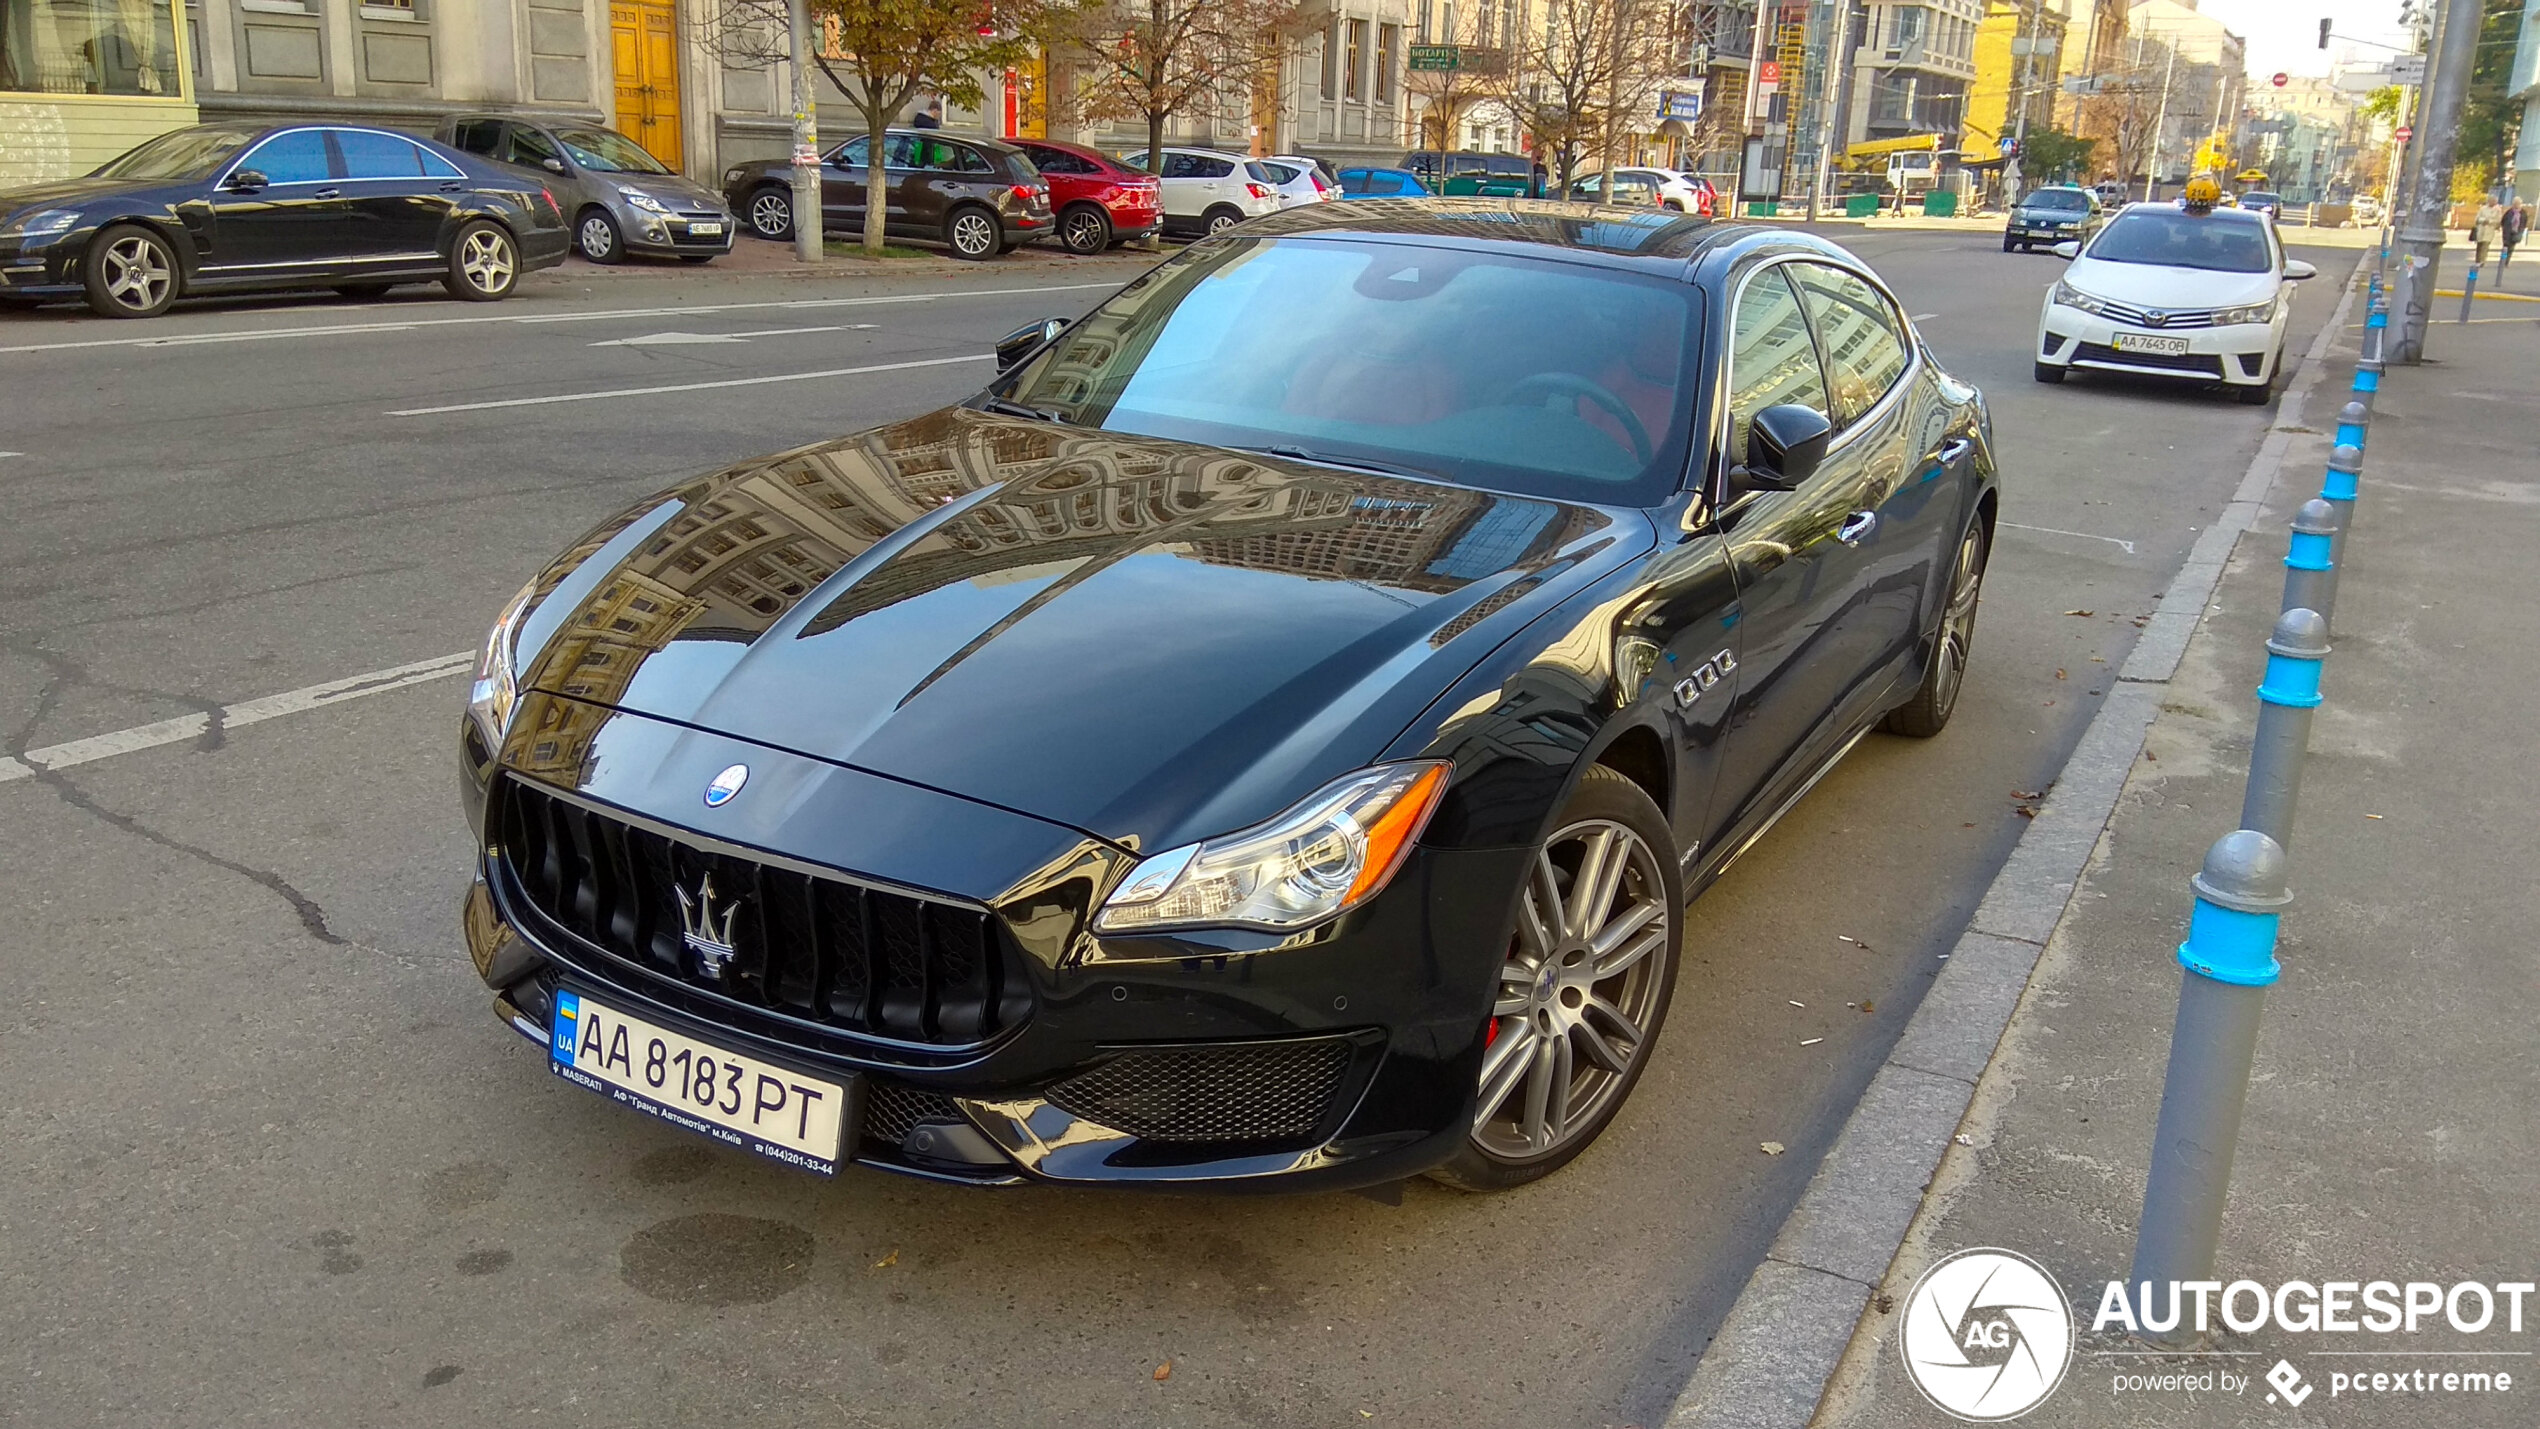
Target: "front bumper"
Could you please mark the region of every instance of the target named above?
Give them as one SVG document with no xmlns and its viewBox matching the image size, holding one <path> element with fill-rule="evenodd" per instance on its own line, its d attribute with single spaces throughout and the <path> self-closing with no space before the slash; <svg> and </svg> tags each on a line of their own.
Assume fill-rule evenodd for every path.
<svg viewBox="0 0 2540 1429">
<path fill-rule="evenodd" d="M 2280 337 L 2273 323 L 2197 328 L 2155 328 L 2122 323 L 2050 301 L 2042 313 L 2035 360 L 2050 365 L 2240 386 L 2260 385 L 2272 381 Z M 2120 335 L 2184 340 L 2187 351 L 2176 355 L 2120 352 L 2116 344 Z"/>
<path fill-rule="evenodd" d="M 30 245 L 16 239 L 0 239 L 0 295 L 22 298 L 78 297 L 82 292 L 79 275 L 75 270 L 76 259 L 94 230 L 85 227 Z"/>
<path fill-rule="evenodd" d="M 849 1030 L 736 996 L 688 970 L 667 974 L 565 925 L 518 868 L 503 804 L 512 774 L 494 783 L 483 848 L 463 917 L 470 950 L 503 1018 L 542 1040 L 557 989 L 568 986 L 707 1041 L 827 1076 L 866 1078 L 868 1117 L 841 1159 L 905 1173 L 984 1184 L 1026 1181 L 1284 1190 L 1369 1185 L 1417 1173 L 1451 1156 L 1466 1133 L 1506 920 L 1525 852 L 1418 849 L 1383 894 L 1328 926 L 1286 939 L 1228 932 L 1123 941 L 1086 935 L 1083 910 L 1132 860 L 1105 845 L 1047 846 L 1049 825 L 797 757 L 686 730 L 669 774 L 569 794 L 542 783 L 529 791 L 609 818 L 635 781 L 680 791 L 680 819 L 714 766 L 747 759 L 752 791 L 789 789 L 787 829 L 873 827 L 870 845 L 844 833 L 833 861 L 871 868 L 924 823 L 945 831 L 933 847 L 976 851 L 973 866 L 944 869 L 926 884 L 993 910 L 1011 957 L 999 1024 L 959 1042 Z M 713 858 L 788 846 L 762 827 L 742 842 L 696 833 L 624 809 L 625 817 Z M 1079 894 L 1054 893 L 1049 867 L 1079 868 Z M 892 888 L 916 885 L 906 859 L 880 871 Z"/>
<path fill-rule="evenodd" d="M 2079 230 L 2075 225 L 2038 222 L 2025 222 L 2015 219 L 2006 226 L 2006 237 L 2014 241 L 2031 242 L 2062 242 L 2077 236 Z"/>
</svg>

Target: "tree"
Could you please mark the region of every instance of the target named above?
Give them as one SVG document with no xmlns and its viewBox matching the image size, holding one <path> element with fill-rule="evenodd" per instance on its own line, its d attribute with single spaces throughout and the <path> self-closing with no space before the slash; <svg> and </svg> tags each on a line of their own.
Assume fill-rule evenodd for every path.
<svg viewBox="0 0 2540 1429">
<path fill-rule="evenodd" d="M 2100 144 L 2097 140 L 2085 139 L 2048 127 L 2032 125 L 2024 142 L 2021 156 L 2024 169 L 2044 181 L 2069 181 L 2086 175 L 2093 167 Z"/>
<path fill-rule="evenodd" d="M 1578 152 L 1593 144 L 1597 153 L 1601 195 L 1610 195 L 1614 148 L 1625 116 L 1651 111 L 1659 79 L 1682 65 L 1668 49 L 1669 12 L 1661 0 L 1548 0 L 1544 29 L 1522 28 L 1499 96 L 1536 137 L 1540 151 L 1555 155 L 1555 189 L 1566 192 Z"/>
<path fill-rule="evenodd" d="M 1074 10 L 1070 0 L 840 0 L 807 0 L 807 13 L 817 38 L 808 48 L 814 63 L 856 111 L 868 140 L 863 248 L 874 255 L 883 249 L 887 208 L 884 169 L 889 124 L 913 98 L 929 90 L 966 107 L 983 101 L 978 73 L 1015 66 L 1030 58 L 1039 39 L 1061 25 Z M 787 0 L 724 0 L 709 35 L 710 46 L 726 60 L 767 62 L 786 53 Z"/>
<path fill-rule="evenodd" d="M 1202 104 L 1213 104 L 1239 82 L 1248 86 L 1259 72 L 1294 45 L 1310 19 L 1302 0 L 1117 0 L 1112 4 L 1079 12 L 1070 30 L 1092 63 L 1092 73 L 1077 91 L 1080 116 L 1091 121 L 1144 120 L 1147 130 L 1148 170 L 1161 173 L 1166 120 Z"/>
<path fill-rule="evenodd" d="M 1404 88 L 1422 103 L 1418 145 L 1443 151 L 1457 149 L 1461 121 L 1475 106 L 1497 96 L 1509 67 L 1510 47 L 1521 9 L 1515 0 L 1496 6 L 1489 0 L 1468 0 L 1445 7 L 1446 27 L 1414 43 L 1453 47 L 1457 54 L 1453 69 L 1407 69 Z"/>
</svg>

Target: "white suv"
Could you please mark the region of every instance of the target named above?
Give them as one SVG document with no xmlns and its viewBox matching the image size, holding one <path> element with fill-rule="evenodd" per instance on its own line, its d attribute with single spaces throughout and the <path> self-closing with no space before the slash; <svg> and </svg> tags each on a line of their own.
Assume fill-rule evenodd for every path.
<svg viewBox="0 0 2540 1429">
<path fill-rule="evenodd" d="M 1338 188 L 1325 177 L 1317 161 L 1299 156 L 1275 155 L 1254 162 L 1267 172 L 1284 208 L 1334 201 L 1338 195 Z"/>
<path fill-rule="evenodd" d="M 1279 190 L 1269 171 L 1259 163 L 1243 157 L 1205 150 L 1167 147 L 1160 175 L 1164 230 L 1169 233 L 1217 234 L 1247 219 L 1277 212 L 1282 206 Z M 1147 152 L 1139 149 L 1122 155 L 1122 162 L 1137 169 L 1147 168 Z"/>
</svg>

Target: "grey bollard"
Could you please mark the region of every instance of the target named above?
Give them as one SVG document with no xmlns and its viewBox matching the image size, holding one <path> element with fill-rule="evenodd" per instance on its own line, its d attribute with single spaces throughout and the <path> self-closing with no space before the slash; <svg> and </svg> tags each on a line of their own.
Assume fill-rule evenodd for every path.
<svg viewBox="0 0 2540 1429">
<path fill-rule="evenodd" d="M 2217 1243 L 2267 986 L 2281 974 L 2274 955 L 2280 911 L 2289 901 L 2284 850 L 2260 831 L 2237 830 L 2214 843 L 2193 883 L 2196 896 L 2188 937 L 2177 950 L 2184 972 L 2129 1285 L 2142 1312 L 2140 1337 L 2166 1348 L 2188 1347 L 2199 1338 L 2192 1316 L 2179 1313 L 2178 1283 L 2213 1280 Z M 2167 1327 L 2156 1327 L 2154 1311 L 2165 1303 L 2171 1311 Z"/>
<path fill-rule="evenodd" d="M 2324 499 L 2316 497 L 2304 503 L 2292 521 L 2290 547 L 2284 561 L 2287 571 L 2279 610 L 2307 609 L 2319 612 L 2325 622 L 2333 605 L 2334 546 L 2337 529 L 2336 509 Z"/>
<path fill-rule="evenodd" d="M 2281 613 L 2266 647 L 2269 653 L 2265 677 L 2257 692 L 2261 702 L 2240 821 L 2241 829 L 2261 832 L 2283 849 L 2288 849 L 2313 711 L 2321 702 L 2322 663 L 2329 653 L 2328 624 L 2316 611 L 2297 607 Z"/>
<path fill-rule="evenodd" d="M 2331 567 L 2324 581 L 2318 604 L 2310 606 L 2333 623 L 2333 610 L 2342 569 L 2350 562 L 2349 538 L 2360 487 L 2361 452 L 2353 446 L 2339 445 L 2329 459 L 2320 497 L 2332 510 L 2334 528 L 2330 555 Z"/>
</svg>

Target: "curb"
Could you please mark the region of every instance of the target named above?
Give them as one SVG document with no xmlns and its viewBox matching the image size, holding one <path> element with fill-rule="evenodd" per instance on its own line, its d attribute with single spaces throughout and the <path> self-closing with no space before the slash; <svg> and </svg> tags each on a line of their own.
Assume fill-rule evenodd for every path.
<svg viewBox="0 0 2540 1429">
<path fill-rule="evenodd" d="M 1664 1423 L 1667 1429 L 1801 1429 L 1810 1422 L 1851 1342 L 1866 1306 L 1898 1253 L 2029 979 L 2114 811 L 2162 700 L 2239 539 L 2251 527 L 2281 470 L 2302 408 L 2354 303 L 2360 257 L 2336 309 L 2320 329 L 2280 402 L 2270 431 L 2223 511 L 2190 550 L 2036 816 L 1988 888 L 1971 922 L 1699 1360 Z"/>
</svg>

